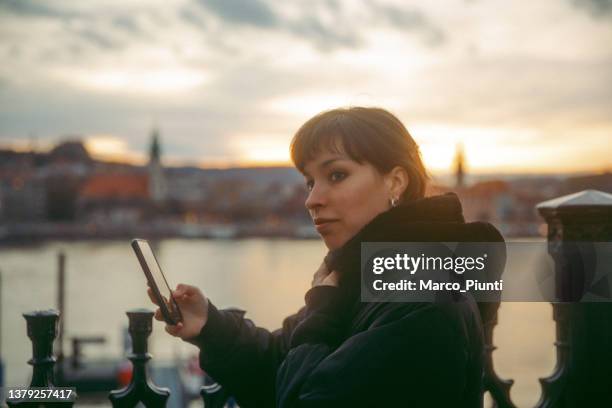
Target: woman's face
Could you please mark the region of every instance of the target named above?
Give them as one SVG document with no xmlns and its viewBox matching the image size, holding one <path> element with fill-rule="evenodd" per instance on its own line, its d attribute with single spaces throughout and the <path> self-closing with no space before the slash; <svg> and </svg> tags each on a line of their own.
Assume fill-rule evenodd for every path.
<svg viewBox="0 0 612 408">
<path fill-rule="evenodd" d="M 326 152 L 321 152 L 304 166 L 304 174 L 309 192 L 305 205 L 308 210 L 317 230 L 330 250 L 340 247 L 377 215 L 389 209 L 391 196 L 389 185 L 385 177 L 372 165 L 366 162 L 359 164 L 344 153 Z"/>
</svg>

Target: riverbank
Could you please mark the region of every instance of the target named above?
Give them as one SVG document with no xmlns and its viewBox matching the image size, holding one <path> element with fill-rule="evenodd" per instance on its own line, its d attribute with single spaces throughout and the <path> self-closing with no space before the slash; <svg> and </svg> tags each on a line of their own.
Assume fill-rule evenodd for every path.
<svg viewBox="0 0 612 408">
<path fill-rule="evenodd" d="M 6 245 L 60 240 L 65 241 L 129 239 L 136 237 L 142 237 L 152 239 L 174 238 L 217 239 L 234 239 L 260 237 L 264 238 L 315 239 L 319 237 L 312 223 L 293 223 L 287 222 L 271 224 L 267 223 L 219 224 L 196 224 L 180 222 L 165 222 L 156 221 L 148 224 L 114 224 L 92 223 L 53 223 L 49 222 L 8 224 L 0 225 L 0 245 Z"/>
</svg>

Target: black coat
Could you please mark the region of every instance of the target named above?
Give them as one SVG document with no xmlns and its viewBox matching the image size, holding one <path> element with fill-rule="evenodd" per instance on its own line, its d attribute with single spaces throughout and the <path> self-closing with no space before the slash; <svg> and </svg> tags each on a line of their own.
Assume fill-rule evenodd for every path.
<svg viewBox="0 0 612 408">
<path fill-rule="evenodd" d="M 460 202 L 453 193 L 421 200 L 394 208 L 376 217 L 340 249 L 330 252 L 326 258 L 329 267 L 340 273 L 340 287 L 320 286 L 312 288 L 305 294 L 305 306 L 284 320 L 282 328 L 273 332 L 257 327 L 237 310 L 218 310 L 211 302 L 207 323 L 198 337 L 191 341 L 200 347 L 200 363 L 203 369 L 232 394 L 242 408 L 257 407 L 478 407 L 482 407 L 483 346 L 482 325 L 476 304 L 468 296 L 455 303 L 361 303 L 359 293 L 359 272 L 361 241 L 460 242 L 495 242 L 504 240 L 494 227 L 486 223 L 464 223 Z"/>
</svg>

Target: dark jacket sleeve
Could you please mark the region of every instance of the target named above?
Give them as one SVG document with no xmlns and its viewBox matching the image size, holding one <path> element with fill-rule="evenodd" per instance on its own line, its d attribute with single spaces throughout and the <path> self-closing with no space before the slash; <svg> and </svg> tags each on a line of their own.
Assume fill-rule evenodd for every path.
<svg viewBox="0 0 612 408">
<path fill-rule="evenodd" d="M 291 339 L 290 350 L 277 374 L 277 408 L 352 406 L 357 407 L 392 406 L 418 407 L 422 406 L 443 407 L 454 406 L 460 400 L 466 386 L 466 377 L 460 374 L 468 370 L 469 353 L 462 330 L 458 322 L 434 304 L 425 305 L 408 313 L 391 313 L 378 320 L 367 330 L 356 334 L 342 342 L 343 323 L 338 312 L 344 307 L 339 300 L 337 287 L 315 287 L 307 293 L 305 318 L 296 328 Z"/>
<path fill-rule="evenodd" d="M 211 377 L 229 391 L 236 399 L 241 407 L 272 407 L 275 403 L 275 391 L 274 387 L 277 369 L 288 352 L 290 336 L 304 309 L 284 319 L 282 328 L 272 332 L 256 326 L 251 320 L 244 318 L 244 311 L 236 309 L 218 310 L 213 304 L 209 303 L 208 321 L 198 336 L 188 341 L 200 348 L 200 365 Z"/>
</svg>

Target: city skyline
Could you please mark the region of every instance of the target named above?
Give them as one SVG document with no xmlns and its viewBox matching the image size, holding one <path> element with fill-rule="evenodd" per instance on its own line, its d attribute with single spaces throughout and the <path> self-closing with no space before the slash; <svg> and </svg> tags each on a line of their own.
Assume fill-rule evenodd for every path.
<svg viewBox="0 0 612 408">
<path fill-rule="evenodd" d="M 451 172 L 456 145 L 463 144 L 469 173 L 545 173 L 596 172 L 610 170 L 610 135 L 612 131 L 612 49 L 612 8 L 605 2 L 583 0 L 545 1 L 534 4 L 509 4 L 505 2 L 453 1 L 444 5 L 397 2 L 349 2 L 322 0 L 305 4 L 256 1 L 181 1 L 170 4 L 158 1 L 72 3 L 68 1 L 40 2 L 29 0 L 0 2 L 0 58 L 0 145 L 24 149 L 35 139 L 37 147 L 48 148 L 71 134 L 84 138 L 93 156 L 145 163 L 151 128 L 160 127 L 166 163 L 227 167 L 235 165 L 288 165 L 289 140 L 302 122 L 321 110 L 348 105 L 378 105 L 397 113 L 420 146 L 426 166 L 434 173 Z"/>
</svg>

